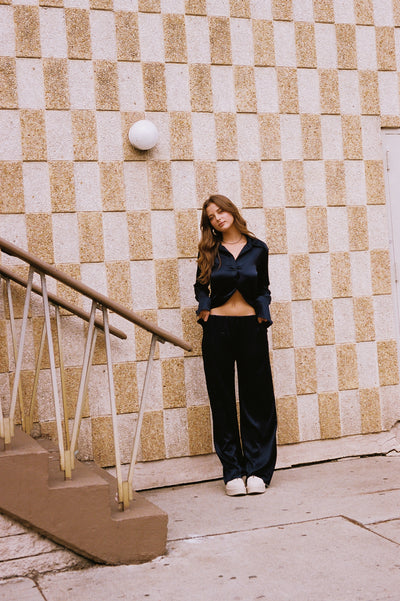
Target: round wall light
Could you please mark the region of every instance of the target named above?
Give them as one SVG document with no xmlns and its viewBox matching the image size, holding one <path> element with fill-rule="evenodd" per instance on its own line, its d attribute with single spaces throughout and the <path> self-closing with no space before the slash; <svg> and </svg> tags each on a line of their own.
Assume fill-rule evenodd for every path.
<svg viewBox="0 0 400 601">
<path fill-rule="evenodd" d="M 136 148 L 142 150 L 148 150 L 152 148 L 156 145 L 159 136 L 157 128 L 151 121 L 144 119 L 136 122 L 130 127 L 129 132 L 129 139 L 131 144 Z"/>
</svg>

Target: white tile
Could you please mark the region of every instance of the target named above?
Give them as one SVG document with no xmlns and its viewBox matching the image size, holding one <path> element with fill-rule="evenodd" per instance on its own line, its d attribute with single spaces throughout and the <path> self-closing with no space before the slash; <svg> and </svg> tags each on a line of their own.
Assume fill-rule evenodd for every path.
<svg viewBox="0 0 400 601">
<path fill-rule="evenodd" d="M 389 249 L 389 226 L 386 207 L 385 205 L 369 205 L 367 208 L 368 228 L 369 238 L 369 249 Z"/>
<path fill-rule="evenodd" d="M 105 263 L 81 263 L 81 279 L 83 283 L 94 289 L 101 294 L 106 295 L 108 294 L 107 287 L 107 281 Z M 85 302 L 85 310 L 90 310 L 91 304 L 91 300 L 87 298 Z"/>
<path fill-rule="evenodd" d="M 375 28 L 368 26 L 356 26 L 356 36 L 357 54 L 358 68 L 361 70 L 377 70 L 377 62 L 376 43 Z"/>
<path fill-rule="evenodd" d="M 102 211 L 101 191 L 100 180 L 99 167 L 97 162 L 87 162 L 75 162 L 74 167 L 75 201 L 76 205 L 76 209 L 78 212 L 91 211 Z"/>
<path fill-rule="evenodd" d="M 238 114 L 236 119 L 237 125 L 238 155 L 239 160 L 246 161 L 255 161 L 260 160 L 260 150 L 259 127 L 257 114 Z"/>
<path fill-rule="evenodd" d="M 315 30 L 316 51 L 317 59 L 317 64 L 319 68 L 337 68 L 337 57 L 336 34 L 335 25 L 331 24 L 315 23 Z"/>
<path fill-rule="evenodd" d="M 373 0 L 374 18 L 374 22 L 375 26 L 393 26 L 394 22 L 393 15 L 393 5 L 392 0 Z"/>
<path fill-rule="evenodd" d="M 9 601 L 17 601 L 24 599 L 27 601 L 39 601 L 43 598 L 41 592 L 34 581 L 29 578 L 11 578 L 13 579 L 3 581 L 1 585 L 1 593 L 3 597 Z"/>
<path fill-rule="evenodd" d="M 88 388 L 88 397 L 90 409 L 90 415 L 93 417 L 97 417 L 110 415 L 110 402 L 108 396 L 108 384 L 107 371 L 103 365 L 92 365 Z"/>
<path fill-rule="evenodd" d="M 207 404 L 208 398 L 203 366 L 203 362 L 201 357 L 187 357 L 184 362 L 187 405 L 189 407 Z M 201 326 L 198 326 L 199 333 L 199 337 L 201 337 Z"/>
<path fill-rule="evenodd" d="M 126 62 L 118 62 L 119 95 L 120 109 L 121 111 L 132 112 L 144 111 L 145 105 L 144 99 L 143 82 L 142 67 L 140 63 Z"/>
<path fill-rule="evenodd" d="M 157 323 L 161 328 L 182 339 L 183 337 L 181 311 L 177 308 L 172 309 L 162 309 L 157 311 Z M 184 353 L 183 349 L 167 342 L 159 345 L 160 358 L 175 357 L 181 357 Z"/>
<path fill-rule="evenodd" d="M 304 169 L 305 191 L 305 201 L 307 206 L 326 206 L 327 203 L 326 192 L 325 165 L 323 161 L 304 161 L 303 165 Z"/>
<path fill-rule="evenodd" d="M 365 205 L 367 196 L 366 191 L 364 161 L 346 161 L 345 164 L 346 199 L 346 204 L 351 205 Z"/>
<path fill-rule="evenodd" d="M 173 211 L 152 211 L 151 219 L 152 223 L 153 245 L 153 255 L 154 259 L 169 258 L 173 258 L 177 257 L 175 227 L 175 216 Z"/>
<path fill-rule="evenodd" d="M 163 13 L 184 14 L 185 12 L 185 0 L 161 0 L 161 12 Z"/>
<path fill-rule="evenodd" d="M 76 60 L 68 60 L 70 101 L 71 109 L 89 109 L 94 110 L 96 106 L 94 83 L 93 65 L 92 61 Z"/>
<path fill-rule="evenodd" d="M 230 5 L 229 0 L 207 0 L 207 14 L 211 16 L 230 16 Z"/>
<path fill-rule="evenodd" d="M 343 145 L 342 136 L 341 117 L 339 116 L 321 115 L 321 131 L 323 150 L 323 158 L 326 160 L 343 160 Z"/>
<path fill-rule="evenodd" d="M 341 423 L 342 436 L 347 436 L 361 433 L 361 416 L 358 390 L 339 391 L 339 399 Z"/>
<path fill-rule="evenodd" d="M 40 18 L 40 35 L 42 54 L 43 57 L 49 57 L 64 58 L 68 56 L 68 50 L 64 12 L 57 8 L 47 8 L 41 7 L 39 14 Z"/>
<path fill-rule="evenodd" d="M 254 65 L 254 55 L 252 39 L 252 24 L 250 19 L 236 18 L 230 18 L 231 38 L 232 60 L 233 65 Z"/>
<path fill-rule="evenodd" d="M 293 8 L 293 15 L 294 21 L 309 22 L 314 22 L 314 13 L 313 0 L 293 0 L 292 4 Z"/>
<path fill-rule="evenodd" d="M 276 397 L 279 398 L 290 395 L 296 395 L 295 366 L 294 349 L 278 349 L 273 351 L 273 360 L 272 364 L 273 366 L 274 388 Z"/>
<path fill-rule="evenodd" d="M 336 23 L 344 23 L 355 24 L 355 15 L 354 10 L 353 3 L 346 0 L 334 0 L 334 15 Z"/>
<path fill-rule="evenodd" d="M 89 0 L 64 0 L 64 7 L 67 8 L 71 8 L 90 9 L 90 4 Z"/>
<path fill-rule="evenodd" d="M 266 232 L 266 227 L 264 209 L 260 208 L 250 208 L 246 209 L 242 209 L 241 213 L 247 223 L 248 228 L 258 239 L 262 240 L 268 244 Z"/>
<path fill-rule="evenodd" d="M 337 363 L 336 348 L 334 345 L 324 345 L 322 346 L 316 346 L 316 358 L 317 380 L 317 387 L 318 393 L 336 391 L 338 388 Z"/>
<path fill-rule="evenodd" d="M 25 209 L 26 213 L 51 213 L 52 209 L 51 203 L 50 186 L 49 172 L 47 163 L 35 162 L 25 162 L 23 165 L 23 179 L 24 191 Z"/>
<path fill-rule="evenodd" d="M 221 112 L 236 112 L 236 106 L 235 89 L 233 73 L 233 68 L 222 65 L 220 66 L 211 66 L 211 76 L 214 112 L 218 113 Z"/>
<path fill-rule="evenodd" d="M 238 161 L 221 161 L 217 163 L 217 182 L 218 192 L 228 197 L 233 203 L 239 207 L 241 206 L 240 187 L 240 169 Z M 211 191 L 215 193 L 217 191 Z"/>
<path fill-rule="evenodd" d="M 296 301 L 291 303 L 292 313 L 293 333 L 294 347 L 315 347 L 315 337 L 313 313 L 312 301 Z"/>
<path fill-rule="evenodd" d="M 3 56 L 8 56 L 15 57 L 16 50 L 15 49 L 15 35 L 14 20 L 13 16 L 14 14 L 14 10 L 12 6 L 0 5 L 0 54 Z"/>
<path fill-rule="evenodd" d="M 121 212 L 104 212 L 103 215 L 104 252 L 105 256 L 105 261 L 125 261 L 129 260 L 129 240 L 127 224 L 125 214 Z"/>
<path fill-rule="evenodd" d="M 297 69 L 298 87 L 299 109 L 300 113 L 318 114 L 321 112 L 320 103 L 319 81 L 318 72 L 316 69 Z"/>
<path fill-rule="evenodd" d="M 265 202 L 265 207 L 285 207 L 285 195 L 283 169 L 282 162 L 280 161 L 263 161 L 261 164 L 261 169 Z"/>
<path fill-rule="evenodd" d="M 185 22 L 186 22 L 187 49 L 188 63 L 203 63 L 210 64 L 211 60 L 210 53 L 209 30 L 208 19 L 207 17 L 193 16 L 186 16 Z"/>
<path fill-rule="evenodd" d="M 196 186 L 194 168 L 193 162 L 179 161 L 173 161 L 171 164 L 171 170 L 173 194 L 173 200 L 175 209 L 180 210 L 197 208 L 196 195 Z"/>
<path fill-rule="evenodd" d="M 312 253 L 310 256 L 310 268 L 311 290 L 312 299 L 323 299 L 332 297 L 331 275 L 330 266 L 330 258 L 329 253 Z"/>
<path fill-rule="evenodd" d="M 29 249 L 28 248 L 26 233 L 26 222 L 24 214 L 16 214 L 14 215 L 2 215 L 0 221 L 0 237 L 1 237 L 25 250 Z M 2 253 L 2 263 L 6 265 L 13 265 L 22 263 L 18 259 L 4 253 Z"/>
<path fill-rule="evenodd" d="M 97 131 L 98 151 L 99 161 L 123 161 L 123 156 L 122 136 L 121 127 L 121 118 L 120 113 L 111 111 L 99 111 L 97 114 Z"/>
<path fill-rule="evenodd" d="M 339 93 L 341 114 L 354 114 L 359 115 L 361 112 L 359 90 L 359 79 L 357 71 L 347 70 L 338 70 L 339 78 Z"/>
<path fill-rule="evenodd" d="M 272 300 L 278 302 L 287 301 L 291 301 L 290 273 L 289 256 L 281 254 L 283 255 L 269 255 L 269 272 Z"/>
<path fill-rule="evenodd" d="M 303 159 L 303 153 L 302 134 L 300 116 L 298 115 L 281 115 L 280 119 L 281 131 L 281 148 L 282 160 Z"/>
<path fill-rule="evenodd" d="M 145 118 L 151 120 L 157 128 L 159 133 L 159 138 L 155 147 L 147 152 L 146 156 L 150 159 L 165 160 L 170 160 L 170 123 L 169 114 L 165 112 L 157 113 L 153 112 L 145 113 Z"/>
<path fill-rule="evenodd" d="M 45 116 L 46 120 L 47 144 L 47 157 L 49 161 L 66 160 L 72 161 L 74 158 L 72 132 L 71 115 L 69 111 L 47 111 Z"/>
<path fill-rule="evenodd" d="M 374 388 L 379 386 L 378 361 L 376 342 L 362 342 L 357 344 L 358 375 L 359 379 L 359 388 Z"/>
<path fill-rule="evenodd" d="M 397 423 L 398 419 L 398 408 L 399 388 L 398 384 L 394 386 L 384 386 L 379 389 L 382 421 L 382 428 L 386 430 L 390 429 Z"/>
<path fill-rule="evenodd" d="M 296 67 L 297 64 L 294 25 L 292 22 L 278 21 L 274 21 L 273 24 L 276 66 Z"/>
<path fill-rule="evenodd" d="M 186 408 L 178 408 L 176 409 L 169 409 L 163 412 L 164 420 L 164 431 L 166 450 L 166 458 L 175 457 L 190 456 L 188 431 L 187 412 Z"/>
<path fill-rule="evenodd" d="M 363 153 L 364 160 L 382 160 L 383 154 L 380 121 L 380 117 L 368 116 L 361 116 L 362 139 Z"/>
<path fill-rule="evenodd" d="M 370 255 L 368 251 L 350 252 L 352 291 L 353 296 L 371 296 L 372 294 L 371 272 Z"/>
<path fill-rule="evenodd" d="M 116 11 L 137 12 L 138 10 L 138 0 L 114 0 L 114 10 Z"/>
<path fill-rule="evenodd" d="M 299 432 L 301 441 L 314 440 L 320 440 L 320 430 L 319 413 L 318 396 L 315 394 L 298 396 L 298 401 L 297 406 L 298 410 Z"/>
<path fill-rule="evenodd" d="M 335 331 L 335 339 L 337 344 L 347 343 L 351 343 L 355 342 L 355 330 L 354 317 L 353 298 L 335 298 L 333 301 L 334 327 Z"/>
<path fill-rule="evenodd" d="M 18 96 L 18 103 L 20 108 L 31 109 L 45 109 L 44 88 L 44 84 L 42 62 L 40 59 L 30 59 L 16 59 L 17 90 Z"/>
<path fill-rule="evenodd" d="M 399 85 L 398 72 L 378 72 L 379 94 L 381 115 L 398 115 L 400 110 L 399 103 L 399 95 L 398 91 Z"/>
<path fill-rule="evenodd" d="M 162 14 L 140 13 L 138 15 L 141 60 L 144 62 L 159 62 L 164 63 L 165 59 L 164 48 L 163 42 L 164 38 L 162 20 Z"/>
<path fill-rule="evenodd" d="M 394 299 L 392 295 L 377 295 L 373 297 L 374 313 L 374 319 L 376 340 L 388 340 L 396 338 L 395 316 L 396 310 Z"/>
<path fill-rule="evenodd" d="M 257 102 L 257 107 L 258 113 L 279 113 L 279 103 L 278 88 L 276 70 L 275 68 L 256 67 L 254 70 L 255 76 L 255 82 Z"/>
<path fill-rule="evenodd" d="M 395 44 L 396 58 L 397 68 L 400 64 L 400 30 L 397 26 L 394 31 L 395 39 Z"/>
<path fill-rule="evenodd" d="M 144 162 L 124 162 L 125 199 L 127 211 L 150 210 L 150 201 L 148 191 L 147 164 Z"/>
<path fill-rule="evenodd" d="M 287 208 L 285 212 L 286 216 L 287 244 L 289 253 L 308 253 L 308 243 L 307 220 L 306 208 Z"/>
<path fill-rule="evenodd" d="M 61 264 L 72 263 L 80 264 L 79 247 L 80 249 L 77 215 L 76 213 L 60 213 L 52 215 L 53 233 L 54 255 L 55 263 Z"/>
<path fill-rule="evenodd" d="M 163 409 L 163 394 L 161 370 L 161 366 L 160 361 L 154 361 L 151 376 L 151 386 L 149 386 L 149 391 L 146 400 L 146 411 L 159 411 Z M 137 374 L 138 390 L 142 391 L 146 370 L 147 362 L 143 361 L 137 362 Z M 140 452 L 138 458 L 140 462 Z"/>
<path fill-rule="evenodd" d="M 330 252 L 349 251 L 348 219 L 347 218 L 347 207 L 327 207 L 327 214 L 328 230 L 329 248 Z"/>
<path fill-rule="evenodd" d="M 165 64 L 165 74 L 167 97 L 167 107 L 168 111 L 185 111 L 190 112 L 191 108 L 190 97 L 189 74 L 187 65 L 177 64 Z"/>
<path fill-rule="evenodd" d="M 216 161 L 216 142 L 215 121 L 213 113 L 192 113 L 192 126 L 193 144 L 194 160 L 201 160 Z"/>
<path fill-rule="evenodd" d="M 116 37 L 116 30 L 115 26 L 114 15 L 112 12 L 108 11 L 90 10 L 90 17 L 91 38 L 92 52 L 92 59 L 117 60 Z"/>
<path fill-rule="evenodd" d="M 196 307 L 196 301 L 194 295 L 194 290 L 193 286 L 194 284 L 197 266 L 197 263 L 196 259 L 178 259 L 179 286 L 180 302 L 181 307 Z"/>
<path fill-rule="evenodd" d="M 133 311 L 138 311 L 157 308 L 157 303 L 155 287 L 154 261 L 134 261 L 130 264 L 131 270 L 132 294 L 133 304 Z"/>
</svg>

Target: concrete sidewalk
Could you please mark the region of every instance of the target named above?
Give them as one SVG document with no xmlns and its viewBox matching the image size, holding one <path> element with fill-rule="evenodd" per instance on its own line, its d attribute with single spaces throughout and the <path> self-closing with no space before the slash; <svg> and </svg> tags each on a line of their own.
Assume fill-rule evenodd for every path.
<svg viewBox="0 0 400 601">
<path fill-rule="evenodd" d="M 148 491 L 143 494 L 169 513 L 169 538 L 167 555 L 146 564 L 112 567 L 97 566 L 77 571 L 55 572 L 41 575 L 0 581 L 0 601 L 118 601 L 257 601 L 398 601 L 400 597 L 400 457 L 377 457 L 344 460 L 276 471 L 270 487 L 264 495 L 232 498 L 225 496 L 222 481 L 216 481 Z"/>
</svg>

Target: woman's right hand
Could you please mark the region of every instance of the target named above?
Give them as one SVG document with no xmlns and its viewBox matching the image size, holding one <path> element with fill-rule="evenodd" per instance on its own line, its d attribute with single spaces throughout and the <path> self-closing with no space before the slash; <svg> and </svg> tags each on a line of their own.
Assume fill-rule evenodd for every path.
<svg viewBox="0 0 400 601">
<path fill-rule="evenodd" d="M 204 320 L 202 321 L 207 322 L 208 319 L 210 314 L 210 311 L 204 310 L 202 311 L 201 311 L 199 315 L 199 319 Z"/>
</svg>

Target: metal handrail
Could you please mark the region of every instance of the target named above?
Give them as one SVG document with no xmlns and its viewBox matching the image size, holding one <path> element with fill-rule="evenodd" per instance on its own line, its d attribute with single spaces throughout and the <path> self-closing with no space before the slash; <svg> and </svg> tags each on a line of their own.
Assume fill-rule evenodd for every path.
<svg viewBox="0 0 400 601">
<path fill-rule="evenodd" d="M 28 252 L 21 249 L 0 237 L 0 249 L 9 255 L 14 256 L 28 263 L 39 272 L 52 277 L 96 302 L 99 305 L 103 306 L 153 334 L 163 341 L 168 342 L 187 351 L 191 351 L 191 346 L 183 340 L 156 326 L 121 304 L 108 298 L 87 285 L 71 277 L 49 264 Z"/>
<path fill-rule="evenodd" d="M 58 306 L 79 317 L 85 321 L 89 322 L 90 318 L 90 314 L 84 311 L 72 303 L 63 299 L 52 293 L 48 292 L 48 298 L 50 303 Z M 28 285 L 28 281 L 6 267 L 0 264 L 0 274 L 4 279 L 8 279 L 26 288 Z M 122 330 L 110 325 L 110 333 L 121 339 L 126 339 L 127 335 Z M 34 284 L 32 286 L 32 291 L 41 296 L 42 296 L 42 291 L 40 287 Z M 104 323 L 98 319 L 95 319 L 95 326 L 104 331 Z"/>
<path fill-rule="evenodd" d="M 9 442 L 13 433 L 15 409 L 20 385 L 25 332 L 28 318 L 31 292 L 39 293 L 43 299 L 44 321 L 39 359 L 40 363 L 45 338 L 47 338 L 60 457 L 60 466 L 67 478 L 71 478 L 83 409 L 83 402 L 86 394 L 96 339 L 97 325 L 104 330 L 106 351 L 110 404 L 113 431 L 118 493 L 118 501 L 121 509 L 128 507 L 133 495 L 133 469 L 136 462 L 140 433 L 145 407 L 146 396 L 149 389 L 151 371 L 156 342 L 167 342 L 190 352 L 192 347 L 183 340 L 146 320 L 117 302 L 112 300 L 28 252 L 0 237 L 0 250 L 29 264 L 29 274 L 27 282 L 23 280 L 26 289 L 26 293 L 18 352 L 14 349 L 16 367 L 12 393 L 9 418 L 4 418 L 0 406 L 0 436 Z M 129 471 L 127 480 L 123 482 L 122 477 L 116 404 L 111 357 L 110 334 L 117 332 L 126 338 L 122 332 L 110 326 L 108 314 L 110 310 L 127 320 L 152 334 L 148 362 L 142 391 Z M 81 377 L 71 439 L 69 437 L 64 391 L 59 308 L 60 306 L 78 315 L 89 322 L 82 367 Z M 46 276 L 52 277 L 92 300 L 90 316 L 69 303 L 47 292 Z M 66 445 L 65 450 L 60 402 L 57 381 L 54 351 L 50 319 L 49 302 L 55 305 L 62 392 L 64 408 L 64 421 Z M 3 266 L 0 269 L 0 277 L 21 283 L 21 278 L 14 274 L 10 278 L 10 270 Z M 40 276 L 41 288 L 33 285 L 33 277 L 35 272 Z M 98 308 L 102 313 L 102 321 L 96 321 L 95 315 Z M 12 305 L 10 282 L 8 281 L 9 306 Z M 15 329 L 13 316 L 10 309 L 11 327 Z"/>
</svg>

